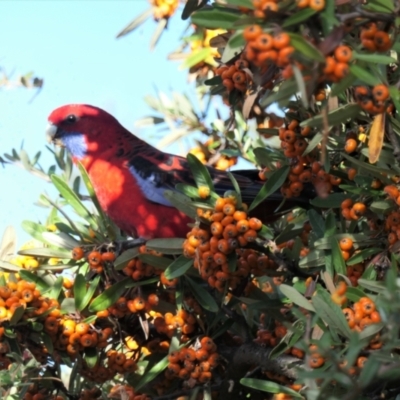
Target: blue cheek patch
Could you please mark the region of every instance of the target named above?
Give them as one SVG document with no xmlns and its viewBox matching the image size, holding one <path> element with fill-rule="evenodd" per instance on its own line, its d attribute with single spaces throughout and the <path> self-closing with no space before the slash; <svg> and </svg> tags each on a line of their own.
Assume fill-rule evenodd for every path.
<svg viewBox="0 0 400 400">
<path fill-rule="evenodd" d="M 61 138 L 63 143 L 71 154 L 73 156 L 79 159 L 81 159 L 86 155 L 87 151 L 87 145 L 84 138 L 84 135 L 78 132 L 62 132 Z"/>
</svg>

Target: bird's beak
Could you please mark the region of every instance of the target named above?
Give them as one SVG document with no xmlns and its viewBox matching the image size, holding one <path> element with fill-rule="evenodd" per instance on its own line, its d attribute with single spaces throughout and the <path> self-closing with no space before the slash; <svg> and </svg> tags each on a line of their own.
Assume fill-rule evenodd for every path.
<svg viewBox="0 0 400 400">
<path fill-rule="evenodd" d="M 50 143 L 54 142 L 56 135 L 58 127 L 56 125 L 49 123 L 47 127 L 45 133 L 46 131 L 46 138 L 49 143 Z"/>
</svg>

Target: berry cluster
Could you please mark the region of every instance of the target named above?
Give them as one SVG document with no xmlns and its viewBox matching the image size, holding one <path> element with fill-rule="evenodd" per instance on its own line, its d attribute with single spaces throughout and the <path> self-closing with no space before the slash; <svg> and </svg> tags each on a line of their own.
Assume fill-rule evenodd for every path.
<svg viewBox="0 0 400 400">
<path fill-rule="evenodd" d="M 219 354 L 217 352 L 217 348 L 213 340 L 209 337 L 205 336 L 192 347 L 185 347 L 179 350 L 171 352 L 168 356 L 169 363 L 166 370 L 165 374 L 167 378 L 172 380 L 177 377 L 185 381 L 185 384 L 190 387 L 194 386 L 198 383 L 203 384 L 209 382 L 212 378 L 212 370 L 218 366 L 220 358 Z"/>
</svg>

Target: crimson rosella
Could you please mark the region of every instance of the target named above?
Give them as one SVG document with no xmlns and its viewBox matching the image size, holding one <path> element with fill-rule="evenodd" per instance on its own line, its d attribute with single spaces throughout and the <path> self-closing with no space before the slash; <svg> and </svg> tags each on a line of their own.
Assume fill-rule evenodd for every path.
<svg viewBox="0 0 400 400">
<path fill-rule="evenodd" d="M 192 184 L 194 183 L 186 158 L 162 152 L 135 136 L 121 125 L 113 116 L 101 109 L 90 105 L 73 104 L 59 107 L 51 113 L 48 119 L 50 124 L 47 133 L 51 141 L 66 147 L 75 163 L 80 161 L 86 169 L 96 192 L 101 207 L 118 226 L 129 235 L 145 238 L 185 237 L 188 230 L 187 224 L 192 220 L 171 205 L 164 195 L 165 189 L 176 190 L 175 185 L 180 182 Z M 234 174 L 241 188 L 243 200 L 250 203 L 262 186 L 262 182 L 256 182 L 250 178 L 252 171 L 239 171 Z M 217 193 L 221 194 L 232 188 L 230 180 L 225 172 L 209 168 Z M 276 192 L 269 201 L 275 201 L 275 207 L 283 197 Z M 275 211 L 271 204 L 267 208 L 267 214 L 271 214 Z"/>
</svg>

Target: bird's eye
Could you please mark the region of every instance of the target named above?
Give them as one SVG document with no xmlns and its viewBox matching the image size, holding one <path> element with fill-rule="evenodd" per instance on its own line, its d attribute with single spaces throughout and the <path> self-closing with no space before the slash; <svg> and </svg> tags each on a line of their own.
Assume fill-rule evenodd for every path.
<svg viewBox="0 0 400 400">
<path fill-rule="evenodd" d="M 72 124 L 76 122 L 77 118 L 75 115 L 72 114 L 70 115 L 65 118 L 65 122 L 69 124 Z"/>
</svg>

